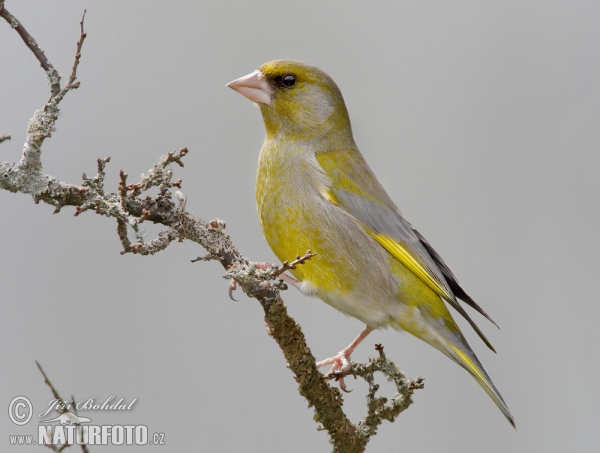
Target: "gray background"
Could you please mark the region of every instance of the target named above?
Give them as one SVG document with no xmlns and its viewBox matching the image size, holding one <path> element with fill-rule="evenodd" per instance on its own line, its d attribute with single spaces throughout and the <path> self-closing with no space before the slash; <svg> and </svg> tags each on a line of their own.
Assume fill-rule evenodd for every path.
<svg viewBox="0 0 600 453">
<path fill-rule="evenodd" d="M 79 72 L 82 87 L 64 100 L 57 133 L 44 146 L 45 172 L 77 184 L 83 171 L 94 174 L 96 157 L 111 156 L 107 186 L 115 189 L 119 168 L 136 178 L 169 150 L 189 146 L 185 169 L 177 169 L 190 210 L 205 219 L 220 217 L 242 252 L 256 261 L 275 261 L 262 236 L 255 211 L 254 190 L 255 164 L 264 134 L 259 111 L 224 84 L 275 58 L 299 58 L 323 68 L 336 80 L 346 98 L 359 148 L 408 219 L 433 243 L 467 289 L 501 326 L 502 331 L 475 316 L 499 353 L 491 354 L 466 325 L 464 331 L 513 412 L 519 430 L 515 432 L 472 379 L 444 356 L 410 336 L 392 331 L 373 333 L 353 357 L 362 360 L 374 355 L 373 344 L 379 342 L 410 376 L 425 376 L 426 388 L 415 396 L 415 403 L 394 425 L 384 424 L 367 451 L 546 452 L 597 452 L 600 435 L 598 259 L 600 109 L 599 2 L 563 1 L 212 2 L 7 1 L 7 8 L 20 18 L 64 76 L 69 74 L 82 10 L 87 7 L 87 39 Z M 39 359 L 63 396 L 139 398 L 132 413 L 83 412 L 97 423 L 145 424 L 167 436 L 164 451 L 329 451 L 326 434 L 318 431 L 277 346 L 266 334 L 260 305 L 238 292 L 239 303 L 228 300 L 224 272 L 217 263 L 189 263 L 204 251 L 192 243 L 176 244 L 154 257 L 121 256 L 114 222 L 90 213 L 74 218 L 70 207 L 54 217 L 50 206 L 33 204 L 28 196 L 0 192 L 0 285 L 2 304 L 0 323 L 0 449 L 8 451 L 8 434 L 36 434 L 36 424 L 16 428 L 6 417 L 6 406 L 15 395 L 27 395 L 39 413 L 51 397 L 33 361 Z M 18 160 L 27 121 L 50 93 L 39 64 L 4 21 L 0 25 L 0 132 L 12 132 L 13 140 L 0 145 L 0 160 Z M 300 322 L 317 359 L 327 357 L 347 344 L 363 326 L 320 302 L 289 290 L 284 296 L 292 315 Z M 365 384 L 351 379 L 347 407 L 354 421 L 362 415 Z M 95 447 L 92 451 L 122 451 L 116 447 Z M 40 447 L 20 447 L 14 451 L 40 451 Z M 149 238 L 158 230 L 148 226 Z"/>
</svg>

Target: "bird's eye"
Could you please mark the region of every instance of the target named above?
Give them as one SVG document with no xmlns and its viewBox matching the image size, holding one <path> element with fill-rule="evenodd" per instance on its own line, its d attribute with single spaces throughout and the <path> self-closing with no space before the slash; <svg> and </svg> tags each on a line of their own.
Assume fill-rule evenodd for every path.
<svg viewBox="0 0 600 453">
<path fill-rule="evenodd" d="M 296 77 L 294 75 L 290 74 L 286 75 L 285 74 L 282 78 L 282 84 L 287 87 L 291 87 L 291 86 L 295 85 L 296 81 Z"/>
</svg>

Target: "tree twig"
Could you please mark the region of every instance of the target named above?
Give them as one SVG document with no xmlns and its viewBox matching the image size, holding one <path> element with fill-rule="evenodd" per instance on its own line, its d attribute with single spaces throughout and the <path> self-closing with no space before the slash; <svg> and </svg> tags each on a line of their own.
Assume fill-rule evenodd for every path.
<svg viewBox="0 0 600 453">
<path fill-rule="evenodd" d="M 44 379 L 45 384 L 49 387 L 54 397 L 60 404 L 55 410 L 61 414 L 68 412 L 67 407 L 71 407 L 74 414 L 77 415 L 77 410 L 74 396 L 71 396 L 70 406 L 68 402 L 61 398 L 58 392 L 51 382 L 38 361 L 35 362 Z M 72 445 L 66 443 L 59 446 L 51 444 L 45 444 L 45 446 L 58 453 L 62 451 Z M 83 453 L 90 453 L 86 444 L 80 444 Z"/>
<path fill-rule="evenodd" d="M 271 275 L 273 279 L 274 279 L 288 270 L 292 269 L 296 269 L 297 265 L 303 264 L 308 260 L 317 255 L 317 253 L 314 253 L 309 249 L 304 256 L 297 255 L 296 260 L 292 261 L 291 263 L 286 260 L 282 264 L 281 268 L 274 270 Z"/>
<path fill-rule="evenodd" d="M 53 97 L 59 94 L 61 90 L 60 85 L 61 78 L 58 72 L 47 58 L 44 52 L 34 39 L 25 28 L 20 21 L 15 18 L 4 6 L 4 0 L 0 1 L 0 17 L 2 17 L 9 23 L 12 28 L 16 30 L 19 35 L 40 63 L 45 72 L 50 83 L 51 95 Z"/>
</svg>

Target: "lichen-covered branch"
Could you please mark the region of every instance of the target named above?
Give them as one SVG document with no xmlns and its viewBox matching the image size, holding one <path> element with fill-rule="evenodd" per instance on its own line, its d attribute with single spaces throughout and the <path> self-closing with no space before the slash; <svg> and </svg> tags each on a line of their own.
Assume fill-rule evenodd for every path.
<svg viewBox="0 0 600 453">
<path fill-rule="evenodd" d="M 412 395 L 415 390 L 424 388 L 423 379 L 419 377 L 413 380 L 406 377 L 396 364 L 388 359 L 383 351 L 383 346 L 379 344 L 375 347 L 380 356 L 376 359 L 371 359 L 368 365 L 354 363 L 351 371 L 346 374 L 363 377 L 369 383 L 369 391 L 367 397 L 368 413 L 358 425 L 358 429 L 367 438 L 375 434 L 378 428 L 384 420 L 393 422 L 398 415 L 412 404 Z M 380 386 L 374 382 L 373 372 L 382 372 L 388 380 L 396 386 L 396 393 L 392 400 L 390 405 L 386 405 L 388 399 L 382 396 L 377 397 L 376 394 Z"/>
<path fill-rule="evenodd" d="M 68 92 L 79 87 L 79 83 L 75 83 L 77 67 L 81 56 L 80 52 L 86 36 L 83 26 L 85 11 L 80 24 L 81 31 L 71 75 L 68 82 L 61 90 L 59 74 L 31 35 L 26 31 L 24 27 L 4 6 L 4 0 L 0 0 L 0 15 L 17 31 L 29 48 L 40 62 L 46 73 L 50 82 L 51 96 L 42 109 L 37 110 L 27 126 L 27 139 L 24 146 L 21 160 L 16 164 L 11 165 L 6 163 L 0 164 L 0 187 L 13 192 L 19 191 L 30 194 L 38 201 L 46 197 L 50 200 L 56 198 L 56 194 L 55 179 L 42 175 L 41 150 L 44 140 L 52 135 L 60 112 L 58 106 Z M 62 188 L 68 191 L 60 194 L 62 199 L 76 197 L 74 191 L 75 187 Z"/>
<path fill-rule="evenodd" d="M 379 349 L 379 357 L 366 365 L 353 363 L 353 369 L 348 374 L 365 378 L 369 383 L 367 414 L 359 424 L 353 424 L 344 413 L 342 393 L 317 370 L 316 363 L 299 325 L 288 314 L 279 292 L 288 287 L 278 278 L 285 271 L 304 264 L 307 259 L 321 259 L 309 251 L 303 256 L 298 255 L 291 263 L 285 262 L 281 267 L 250 262 L 237 248 L 225 231 L 225 222 L 219 219 L 207 222 L 185 211 L 186 198 L 182 192 L 182 179 L 174 181 L 171 167 L 174 163 L 183 167 L 182 160 L 188 152 L 187 147 L 171 152 L 161 158 L 138 182 L 128 182 L 128 174 L 121 170 L 119 184 L 115 191 L 108 191 L 105 186 L 105 175 L 110 158 L 97 159 L 97 173 L 91 177 L 84 173 L 80 185 L 64 182 L 42 172 L 42 146 L 45 139 L 51 137 L 60 113 L 59 104 L 69 91 L 78 87 L 77 71 L 85 38 L 84 25 L 85 11 L 80 24 L 80 35 L 70 76 L 64 87 L 60 88 L 60 77 L 45 55 L 19 21 L 4 8 L 4 0 L 0 0 L 0 15 L 18 32 L 51 77 L 51 97 L 29 122 L 21 159 L 15 163 L 0 163 L 0 189 L 31 195 L 36 203 L 42 202 L 55 206 L 55 213 L 59 213 L 64 206 L 75 206 L 75 216 L 90 212 L 116 220 L 117 232 L 123 248 L 122 253 L 150 255 L 165 249 L 173 241 L 191 240 L 209 252 L 206 256 L 193 261 L 217 260 L 226 270 L 225 278 L 232 280 L 231 291 L 238 285 L 249 296 L 257 299 L 263 308 L 268 332 L 278 344 L 298 385 L 299 392 L 315 410 L 315 419 L 321 428 L 328 431 L 335 452 L 363 452 L 369 440 L 384 420 L 392 421 L 411 404 L 413 391 L 422 387 L 422 380 L 409 380 Z M 390 402 L 376 395 L 379 388 L 372 376 L 379 371 L 396 385 L 396 394 Z M 142 228 L 144 222 L 151 222 L 166 227 L 154 239 L 146 240 Z M 158 187 L 158 195 L 151 197 L 144 194 L 153 187 Z"/>
</svg>

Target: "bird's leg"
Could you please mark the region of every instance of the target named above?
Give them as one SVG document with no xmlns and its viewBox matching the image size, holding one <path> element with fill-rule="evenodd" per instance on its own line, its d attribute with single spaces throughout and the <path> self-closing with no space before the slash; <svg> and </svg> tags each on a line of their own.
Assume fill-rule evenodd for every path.
<svg viewBox="0 0 600 453">
<path fill-rule="evenodd" d="M 317 253 L 313 253 L 309 248 L 304 256 L 298 254 L 293 262 L 285 261 L 283 262 L 281 267 L 279 268 L 268 263 L 264 262 L 255 263 L 257 269 L 262 270 L 266 270 L 274 267 L 274 269 L 269 276 L 274 280 L 278 278 L 288 283 L 300 291 L 300 282 L 294 278 L 284 273 L 288 270 L 296 269 L 298 265 L 305 264 L 306 261 L 317 255 Z M 231 296 L 232 290 L 230 286 L 230 298 Z M 235 289 L 234 285 L 233 289 Z"/>
<path fill-rule="evenodd" d="M 288 283 L 298 289 L 299 289 L 300 285 L 300 283 L 294 278 L 284 273 L 277 273 L 275 278 L 278 278 Z M 269 263 L 265 262 L 258 262 L 260 263 L 256 263 L 256 268 L 262 270 L 266 270 L 273 266 Z"/>
<path fill-rule="evenodd" d="M 284 273 L 286 270 L 295 269 L 297 264 L 304 264 L 305 261 L 310 259 L 317 254 L 313 254 L 309 249 L 305 255 L 301 258 L 299 254 L 296 260 L 291 263 L 287 261 L 284 262 L 282 268 L 278 269 L 273 273 L 271 278 L 274 279 L 278 278 L 288 283 L 299 290 L 300 288 L 300 282 L 294 278 Z M 233 278 L 229 286 L 229 296 L 232 301 L 238 301 L 233 297 L 233 293 L 237 288 L 237 283 Z M 270 263 L 264 262 L 255 263 L 257 269 L 262 270 L 266 270 L 273 267 Z M 261 285 L 264 284 L 268 287 L 270 283 L 266 282 L 262 282 Z M 265 289 L 261 287 L 260 289 Z"/>
<path fill-rule="evenodd" d="M 272 274 L 272 279 L 278 278 L 290 284 L 296 288 L 296 289 L 300 290 L 300 283 L 294 278 L 284 273 L 288 270 L 296 269 L 298 264 L 299 265 L 305 264 L 306 261 L 317 255 L 317 253 L 313 253 L 309 248 L 304 256 L 297 255 L 295 260 L 291 262 L 287 261 L 287 260 L 283 262 L 281 268 L 275 270 Z"/>
<path fill-rule="evenodd" d="M 333 364 L 327 376 L 330 377 L 334 377 L 339 374 L 349 371 L 351 368 L 350 361 L 350 357 L 355 348 L 362 342 L 373 329 L 368 326 L 361 332 L 357 338 L 353 340 L 351 344 L 334 356 L 319 362 L 316 365 L 317 369 L 326 365 Z M 345 392 L 349 392 L 346 388 L 343 378 L 340 375 L 339 380 L 341 389 Z"/>
<path fill-rule="evenodd" d="M 284 273 L 280 274 L 276 277 L 288 283 L 293 286 L 297 289 L 300 289 L 300 282 L 291 276 L 288 275 Z"/>
</svg>

